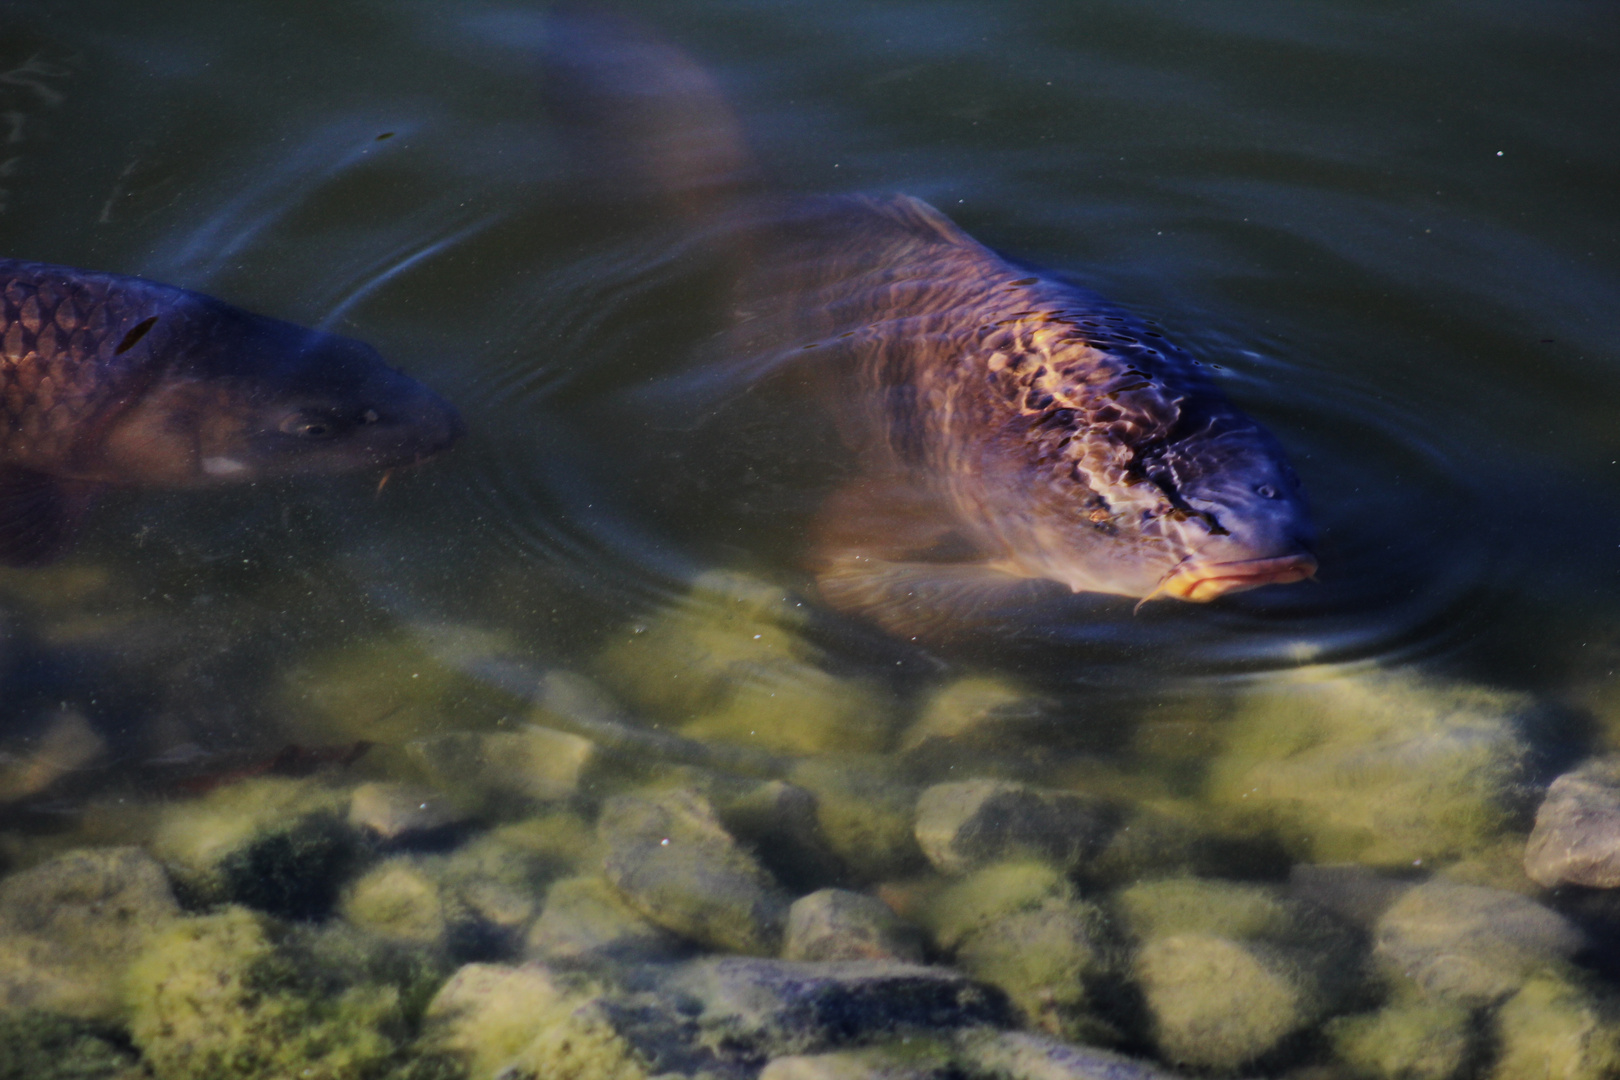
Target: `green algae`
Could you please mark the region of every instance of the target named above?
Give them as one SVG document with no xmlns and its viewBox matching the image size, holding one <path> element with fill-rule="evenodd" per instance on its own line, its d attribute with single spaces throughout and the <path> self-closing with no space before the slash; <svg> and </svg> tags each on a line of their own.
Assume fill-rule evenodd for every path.
<svg viewBox="0 0 1620 1080">
<path fill-rule="evenodd" d="M 319 948 L 281 948 L 279 929 L 258 914 L 234 905 L 215 914 L 184 919 L 155 937 L 125 973 L 124 990 L 132 1038 L 159 1080 L 207 1080 L 223 1076 L 246 1080 L 288 1077 L 329 1080 L 381 1077 L 400 1062 L 409 1034 L 406 1002 L 399 985 L 365 980 L 365 968 L 338 961 Z"/>
<path fill-rule="evenodd" d="M 0 1080 L 138 1080 L 146 1074 L 123 1034 L 116 1028 L 33 1009 L 0 1012 Z"/>
<path fill-rule="evenodd" d="M 1317 862 L 1358 861 L 1373 865 L 1404 866 L 1464 856 L 1489 846 L 1522 816 L 1528 749 L 1518 730 L 1533 704 L 1523 696 L 1405 673 L 1380 673 L 1341 677 L 1326 673 L 1273 684 L 1242 699 L 1225 727 L 1224 744 L 1208 769 L 1207 798 L 1248 831 L 1274 830 L 1302 860 Z"/>
<path fill-rule="evenodd" d="M 844 758 L 811 758 L 795 763 L 787 779 L 811 792 L 816 797 L 816 817 L 827 844 L 859 883 L 901 876 L 921 868 L 926 861 L 913 833 L 918 790 L 888 759 L 872 756 Z"/>
<path fill-rule="evenodd" d="M 1392 1004 L 1374 1013 L 1345 1016 L 1331 1021 L 1324 1027 L 1337 1058 L 1361 1074 L 1379 1080 L 1453 1080 L 1472 1067 L 1480 1052 L 1480 1029 L 1472 1011 L 1450 1004 L 1417 1001 Z"/>
<path fill-rule="evenodd" d="M 955 963 L 967 974 L 1004 990 L 1028 1026 L 1067 1040 L 1093 1043 L 1118 1041 L 1119 1032 L 1095 1015 L 1094 984 L 1114 972 L 1115 960 L 1107 917 L 1098 906 L 1084 902 L 1049 899 L 1033 909 L 1013 912 L 996 919 L 967 937 L 956 951 Z"/>
<path fill-rule="evenodd" d="M 1026 860 L 992 864 L 958 879 L 926 900 L 918 915 L 940 949 L 953 950 L 971 935 L 1014 913 L 1039 909 L 1051 902 L 1066 904 L 1076 899 L 1073 886 L 1057 868 L 1042 862 Z"/>
</svg>

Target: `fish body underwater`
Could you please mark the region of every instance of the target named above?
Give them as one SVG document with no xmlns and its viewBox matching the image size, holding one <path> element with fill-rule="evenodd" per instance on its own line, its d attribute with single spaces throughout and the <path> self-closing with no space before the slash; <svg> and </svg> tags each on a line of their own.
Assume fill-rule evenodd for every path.
<svg viewBox="0 0 1620 1080">
<path fill-rule="evenodd" d="M 949 634 L 1042 595 L 1082 592 L 1200 601 L 1314 575 L 1313 532 L 1300 484 L 1277 441 L 1227 399 L 1200 364 L 1153 328 L 1091 293 L 1001 257 L 921 200 L 902 195 L 796 197 L 769 192 L 736 142 L 740 126 L 713 82 L 695 61 L 623 17 L 575 12 L 554 17 L 545 67 L 566 141 L 587 150 L 592 190 L 627 192 L 684 217 L 734 253 L 733 325 L 720 337 L 722 356 L 696 381 L 711 387 L 735 380 L 710 422 L 724 427 L 737 400 L 777 376 L 819 386 L 827 424 L 835 424 L 856 466 L 850 479 L 825 497 L 802 557 L 828 605 L 908 636 Z"/>
<path fill-rule="evenodd" d="M 64 549 L 95 492 L 104 486 L 208 487 L 292 475 L 394 467 L 424 460 L 452 445 L 463 429 L 455 410 L 425 387 L 388 366 L 364 343 L 247 312 L 200 293 L 132 277 L 19 260 L 0 260 L 0 561 L 18 566 L 44 562 Z"/>
</svg>

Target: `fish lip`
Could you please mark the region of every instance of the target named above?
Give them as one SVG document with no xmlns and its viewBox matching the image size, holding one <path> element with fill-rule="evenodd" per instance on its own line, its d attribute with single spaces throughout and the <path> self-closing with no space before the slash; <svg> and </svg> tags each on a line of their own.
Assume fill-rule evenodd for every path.
<svg viewBox="0 0 1620 1080">
<path fill-rule="evenodd" d="M 1180 569 L 1160 586 L 1158 592 L 1193 602 L 1207 602 L 1229 593 L 1245 591 L 1270 584 L 1289 584 L 1312 577 L 1319 566 L 1315 557 L 1305 551 L 1288 555 L 1220 563 L 1187 566 Z"/>
</svg>

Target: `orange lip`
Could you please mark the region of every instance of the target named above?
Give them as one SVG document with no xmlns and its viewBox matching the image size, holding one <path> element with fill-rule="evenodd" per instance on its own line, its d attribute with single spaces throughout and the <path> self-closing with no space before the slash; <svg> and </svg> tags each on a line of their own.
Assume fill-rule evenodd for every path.
<svg viewBox="0 0 1620 1080">
<path fill-rule="evenodd" d="M 1318 568 L 1317 560 L 1309 554 L 1300 553 L 1288 556 L 1195 566 L 1182 569 L 1160 586 L 1159 592 L 1194 602 L 1207 602 L 1225 594 L 1253 589 L 1270 584 L 1288 584 L 1312 577 Z"/>
</svg>

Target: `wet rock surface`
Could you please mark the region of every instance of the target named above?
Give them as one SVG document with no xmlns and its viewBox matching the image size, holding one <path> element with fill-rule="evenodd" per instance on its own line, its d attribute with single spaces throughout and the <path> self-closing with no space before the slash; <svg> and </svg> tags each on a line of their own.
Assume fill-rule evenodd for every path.
<svg viewBox="0 0 1620 1080">
<path fill-rule="evenodd" d="M 884 902 L 870 895 L 835 889 L 824 889 L 800 898 L 789 909 L 783 955 L 785 959 L 811 961 L 860 960 L 891 960 L 919 962 L 923 959 L 920 932 L 904 924 Z"/>
<path fill-rule="evenodd" d="M 917 804 L 916 837 L 919 845 L 935 867 L 947 874 L 959 874 L 984 863 L 1019 857 L 1039 858 L 1069 870 L 1078 866 L 1098 849 L 1115 823 L 1116 814 L 1103 802 L 1068 793 L 1044 791 L 1025 785 L 1005 781 L 975 780 L 934 785 L 923 792 Z"/>
<path fill-rule="evenodd" d="M 1620 886 L 1620 758 L 1608 758 L 1555 778 L 1536 814 L 1534 827 L 1526 844 L 1524 866 L 1526 874 L 1540 885 L 1551 888 L 1565 883 L 1606 889 Z"/>
<path fill-rule="evenodd" d="M 722 826 L 710 801 L 692 790 L 679 789 L 616 797 L 604 804 L 598 827 L 604 850 L 603 873 L 628 904 L 652 922 L 682 936 L 708 946 L 742 953 L 769 954 L 778 951 L 789 904 L 788 896 L 753 856 L 740 847 Z"/>
</svg>

